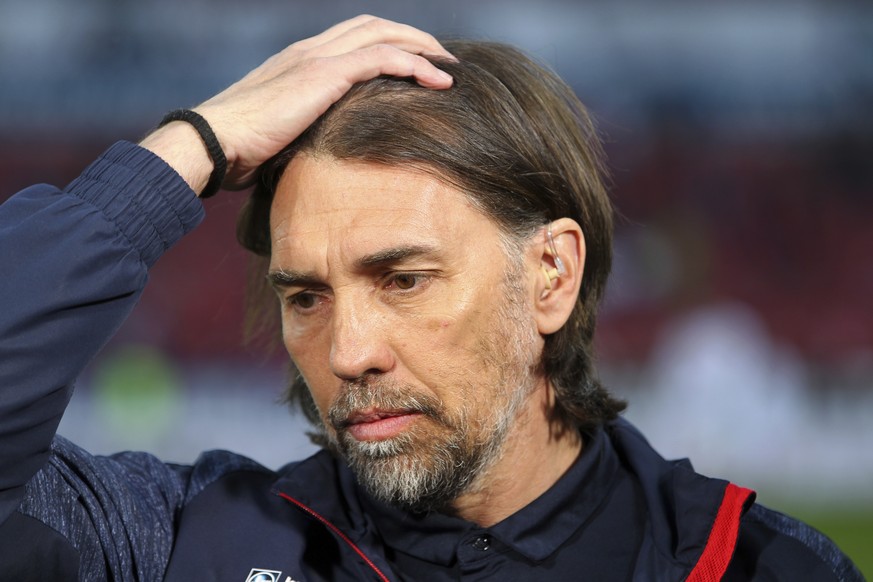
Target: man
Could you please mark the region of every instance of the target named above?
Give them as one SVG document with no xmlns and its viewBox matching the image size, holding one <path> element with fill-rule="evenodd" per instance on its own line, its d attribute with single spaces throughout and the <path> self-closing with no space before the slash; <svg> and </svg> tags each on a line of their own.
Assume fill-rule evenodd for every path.
<svg viewBox="0 0 873 582">
<path fill-rule="evenodd" d="M 443 47 L 427 34 L 393 23 L 361 16 L 287 49 L 193 112 L 177 113 L 140 144 L 116 144 L 64 191 L 34 186 L 2 206 L 3 265 L 14 281 L 3 286 L 2 352 L 0 379 L 0 563 L 8 579 L 328 580 L 587 579 L 597 580 L 860 579 L 852 565 L 825 537 L 803 525 L 754 504 L 752 492 L 662 460 L 618 414 L 623 407 L 598 384 L 591 361 L 594 315 L 610 266 L 611 211 L 600 177 L 600 148 L 582 107 L 558 79 L 506 46 L 458 42 Z M 199 220 L 202 212 L 194 194 L 248 185 L 258 176 L 258 185 L 240 224 L 241 240 L 268 260 L 267 278 L 279 300 L 283 340 L 300 376 L 290 391 L 314 422 L 325 451 L 274 473 L 230 453 L 207 453 L 191 467 L 168 466 L 143 453 L 96 458 L 53 435 L 77 374 L 119 324 L 142 290 L 148 266 Z"/>
</svg>

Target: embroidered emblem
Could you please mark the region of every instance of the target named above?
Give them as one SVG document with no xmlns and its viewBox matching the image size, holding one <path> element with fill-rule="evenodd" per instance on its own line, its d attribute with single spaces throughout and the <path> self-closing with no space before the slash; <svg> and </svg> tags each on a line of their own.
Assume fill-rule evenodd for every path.
<svg viewBox="0 0 873 582">
<path fill-rule="evenodd" d="M 263 569 L 253 568 L 244 582 L 280 582 L 281 571 L 276 571 Z M 291 580 L 289 576 L 288 580 Z"/>
</svg>

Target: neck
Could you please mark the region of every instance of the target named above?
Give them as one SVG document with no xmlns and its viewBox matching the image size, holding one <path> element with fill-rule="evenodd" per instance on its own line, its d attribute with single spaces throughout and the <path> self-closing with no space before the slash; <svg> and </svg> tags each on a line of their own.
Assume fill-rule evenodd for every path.
<svg viewBox="0 0 873 582">
<path fill-rule="evenodd" d="M 457 498 L 452 505 L 457 515 L 482 527 L 490 527 L 521 509 L 548 490 L 570 468 L 584 447 L 581 436 L 576 430 L 563 427 L 554 416 L 555 405 L 554 392 L 545 381 L 532 394 L 520 411 L 504 444 L 500 458 L 479 477 L 470 490 Z"/>
</svg>

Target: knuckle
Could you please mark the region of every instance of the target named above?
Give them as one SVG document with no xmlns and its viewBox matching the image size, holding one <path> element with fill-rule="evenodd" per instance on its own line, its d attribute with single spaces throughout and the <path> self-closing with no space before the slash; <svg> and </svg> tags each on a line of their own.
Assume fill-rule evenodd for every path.
<svg viewBox="0 0 873 582">
<path fill-rule="evenodd" d="M 368 49 L 374 59 L 383 62 L 399 63 L 414 55 L 409 54 L 397 49 L 389 44 L 380 43 L 374 45 Z"/>
<path fill-rule="evenodd" d="M 383 29 L 388 25 L 388 21 L 378 17 L 373 16 L 369 16 L 368 19 L 363 22 L 361 26 L 371 30 L 377 32 Z"/>
</svg>

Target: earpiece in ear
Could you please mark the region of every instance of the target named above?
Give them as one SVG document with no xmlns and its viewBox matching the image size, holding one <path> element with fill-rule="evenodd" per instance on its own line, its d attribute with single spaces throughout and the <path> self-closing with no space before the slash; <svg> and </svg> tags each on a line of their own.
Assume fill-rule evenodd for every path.
<svg viewBox="0 0 873 582">
<path fill-rule="evenodd" d="M 547 269 L 546 267 L 541 267 L 541 270 L 545 278 L 545 283 L 546 289 L 550 290 L 552 287 L 552 281 L 557 278 L 562 274 L 558 268 Z"/>
<path fill-rule="evenodd" d="M 546 238 L 547 236 L 547 244 L 545 252 L 553 258 L 556 267 L 549 270 L 546 266 L 541 268 L 546 280 L 546 289 L 552 289 L 552 280 L 566 274 L 566 267 L 558 254 L 553 236 L 551 230 L 551 222 L 547 227 Z"/>
</svg>

